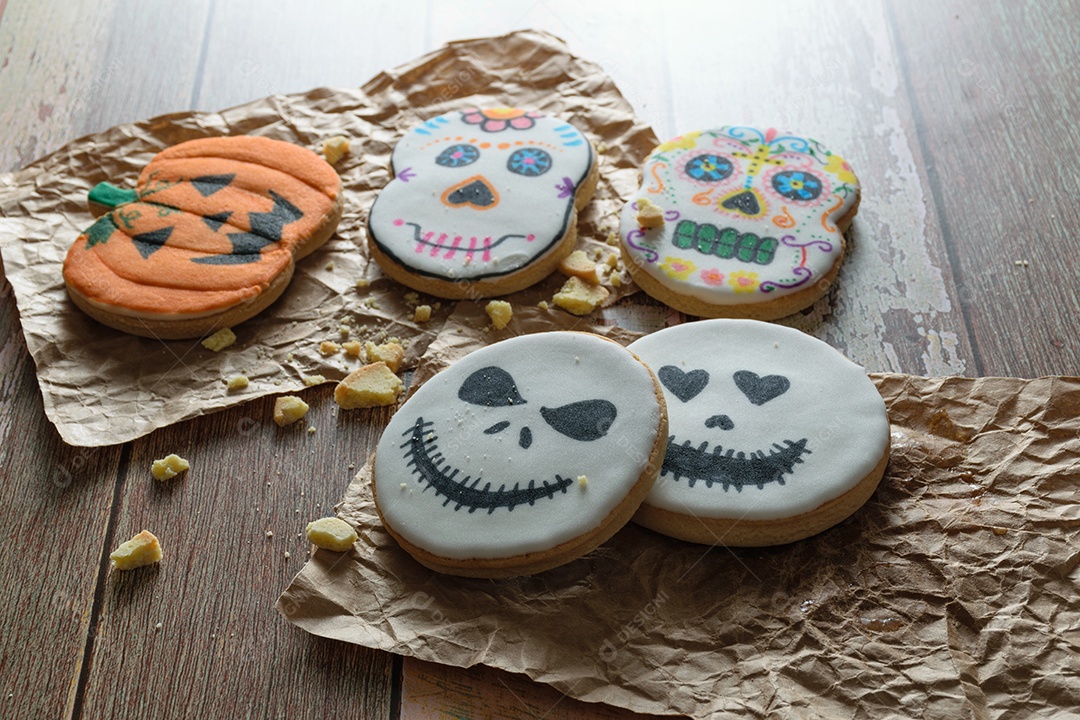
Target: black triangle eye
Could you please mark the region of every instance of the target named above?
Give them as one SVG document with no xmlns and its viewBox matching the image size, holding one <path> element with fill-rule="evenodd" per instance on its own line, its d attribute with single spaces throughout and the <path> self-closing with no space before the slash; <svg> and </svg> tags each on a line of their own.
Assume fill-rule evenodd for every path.
<svg viewBox="0 0 1080 720">
<path fill-rule="evenodd" d="M 564 436 L 581 441 L 592 441 L 604 436 L 616 418 L 617 412 L 616 408 L 610 401 L 595 399 L 573 403 L 555 408 L 541 407 L 540 412 L 547 424 Z"/>
<path fill-rule="evenodd" d="M 469 375 L 460 387 L 458 394 L 459 399 L 472 404 L 494 407 L 499 407 L 525 404 L 526 400 L 521 396 L 511 375 L 500 367 L 490 366 L 478 370 Z"/>
</svg>

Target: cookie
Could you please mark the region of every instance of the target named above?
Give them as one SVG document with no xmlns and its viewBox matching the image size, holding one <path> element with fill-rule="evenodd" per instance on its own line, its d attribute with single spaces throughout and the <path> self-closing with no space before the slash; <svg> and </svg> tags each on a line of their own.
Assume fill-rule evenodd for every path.
<svg viewBox="0 0 1080 720">
<path fill-rule="evenodd" d="M 410 130 L 399 142 L 392 153 L 393 180 L 380 192 L 368 216 L 369 251 L 387 275 L 416 290 L 448 299 L 479 298 L 509 293 L 529 286 L 549 275 L 575 247 L 577 214 L 592 197 L 598 177 L 594 150 L 583 134 L 562 119 L 539 112 L 511 108 L 471 109 L 438 115 Z"/>
<path fill-rule="evenodd" d="M 419 562 L 442 573 L 477 577 L 506 577 L 534 573 L 566 563 L 602 544 L 628 521 L 655 481 L 667 434 L 663 395 L 653 374 L 624 347 L 591 333 L 549 332 L 512 338 L 474 351 L 428 381 L 396 412 L 378 444 L 373 467 L 373 485 L 377 510 L 388 532 Z"/>
<path fill-rule="evenodd" d="M 859 182 L 848 164 L 816 141 L 778 131 L 731 126 L 691 132 L 659 145 L 645 161 L 642 185 L 622 211 L 620 236 L 624 261 L 634 280 L 650 295 L 683 312 L 698 316 L 773 320 L 807 308 L 823 295 L 836 278 L 845 252 L 844 232 L 851 225 L 860 200 Z"/>
<path fill-rule="evenodd" d="M 634 518 L 635 522 L 672 537 L 710 545 L 755 546 L 782 544 L 814 535 L 847 518 L 868 500 L 883 474 L 889 457 L 890 433 L 884 402 L 863 369 L 825 343 L 791 328 L 750 320 L 707 320 L 674 326 L 636 340 L 629 348 L 655 371 L 664 389 L 669 416 L 669 436 L 659 479 Z"/>
<path fill-rule="evenodd" d="M 217 328 L 235 325 L 263 310 L 281 295 L 292 277 L 295 261 L 319 247 L 333 234 L 342 213 L 340 179 L 332 167 L 310 150 L 285 142 L 259 137 L 238 136 L 201 139 L 182 143 L 158 153 L 141 173 L 135 190 L 124 190 L 102 182 L 90 192 L 91 208 L 105 213 L 72 244 L 62 268 L 69 296 L 87 314 L 106 325 L 136 335 L 166 339 L 198 337 Z"/>
</svg>

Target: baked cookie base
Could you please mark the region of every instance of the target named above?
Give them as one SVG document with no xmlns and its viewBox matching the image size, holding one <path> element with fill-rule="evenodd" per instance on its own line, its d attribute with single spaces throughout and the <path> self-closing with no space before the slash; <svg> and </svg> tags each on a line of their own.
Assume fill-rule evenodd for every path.
<svg viewBox="0 0 1080 720">
<path fill-rule="evenodd" d="M 635 523 L 665 535 L 694 543 L 735 547 L 761 547 L 791 543 L 817 534 L 847 519 L 869 500 L 883 476 L 890 457 L 890 449 L 888 445 L 882 457 L 872 471 L 848 491 L 811 511 L 787 518 L 766 520 L 750 520 L 735 518 L 710 518 L 677 513 L 643 504 L 633 518 Z"/>
<path fill-rule="evenodd" d="M 68 284 L 68 295 L 77 307 L 98 322 L 118 330 L 138 336 L 166 340 L 198 338 L 221 328 L 232 327 L 263 311 L 279 298 L 290 282 L 295 269 L 295 262 L 310 254 L 326 243 L 335 232 L 342 215 L 343 197 L 340 187 L 335 205 L 323 219 L 315 233 L 303 243 L 296 246 L 292 263 L 255 297 L 234 306 L 194 318 L 170 319 L 165 315 L 154 313 L 123 313 L 111 312 L 100 305 L 92 302 Z"/>
<path fill-rule="evenodd" d="M 517 271 L 501 277 L 476 280 L 463 279 L 449 280 L 418 274 L 410 270 L 382 251 L 374 240 L 370 225 L 366 226 L 369 252 L 386 275 L 405 286 L 423 293 L 446 299 L 478 299 L 508 294 L 528 287 L 542 280 L 556 270 L 560 262 L 574 250 L 577 240 L 577 226 L 578 214 L 593 197 L 599 178 L 599 165 L 594 147 L 592 151 L 593 162 L 585 179 L 576 190 L 573 210 L 568 221 L 567 231 L 549 251 Z"/>
<path fill-rule="evenodd" d="M 808 287 L 770 300 L 737 304 L 715 304 L 678 292 L 663 284 L 635 262 L 626 249 L 625 242 L 620 243 L 622 260 L 635 283 L 650 296 L 681 312 L 697 317 L 712 318 L 749 319 L 768 321 L 779 319 L 799 312 L 809 307 L 826 294 L 836 280 L 847 250 L 847 240 L 841 236 L 843 244 L 840 253 L 828 272 Z M 847 232 L 857 212 L 861 199 L 861 193 L 851 208 L 836 224 L 842 234 Z"/>
</svg>

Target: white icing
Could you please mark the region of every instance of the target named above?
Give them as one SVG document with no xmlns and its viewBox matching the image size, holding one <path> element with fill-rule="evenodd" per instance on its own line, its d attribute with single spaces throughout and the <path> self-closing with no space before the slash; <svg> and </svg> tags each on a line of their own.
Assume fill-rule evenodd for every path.
<svg viewBox="0 0 1080 720">
<path fill-rule="evenodd" d="M 659 430 L 661 411 L 650 372 L 624 348 L 595 336 L 577 333 L 553 332 L 511 338 L 472 353 L 428 381 L 396 412 L 378 445 L 374 473 L 378 506 L 387 524 L 407 541 L 438 556 L 455 559 L 508 557 L 547 550 L 596 528 L 623 499 L 642 474 Z M 441 455 L 445 475 L 457 469 L 456 483 L 469 476 L 469 487 L 479 477 L 478 490 L 520 487 L 565 479 L 565 489 L 512 508 L 458 508 L 417 472 L 407 449 L 419 417 L 432 424 L 424 429 Z M 552 429 L 540 408 L 556 408 L 587 400 L 607 401 L 615 406 L 615 417 L 603 436 L 592 439 L 573 439 Z M 466 380 L 478 370 L 494 366 L 508 372 L 524 402 L 506 406 L 487 406 L 463 401 L 458 394 Z M 522 428 L 529 428 L 532 443 L 522 448 Z M 505 423 L 501 429 L 484 433 Z"/>
<path fill-rule="evenodd" d="M 733 305 L 767 301 L 810 287 L 833 267 L 842 255 L 843 240 L 836 223 L 857 202 L 859 183 L 846 162 L 816 142 L 784 132 L 727 126 L 721 128 L 688 133 L 654 148 L 643 168 L 642 185 L 621 213 L 621 239 L 634 264 L 669 290 L 714 305 Z M 665 222 L 658 228 L 639 228 L 635 203 L 643 197 L 665 210 Z M 719 234 L 730 228 L 726 242 L 714 243 L 696 231 L 702 227 Z M 743 259 L 730 251 L 734 241 L 747 256 Z"/>
<path fill-rule="evenodd" d="M 591 146 L 581 133 L 563 120 L 534 112 L 506 120 L 493 119 L 525 111 L 497 109 L 454 111 L 432 119 L 410 130 L 395 148 L 391 159 L 395 178 L 381 191 L 369 215 L 370 236 L 382 251 L 412 273 L 447 280 L 474 280 L 502 276 L 519 270 L 548 251 L 566 234 L 574 206 L 576 188 L 588 175 L 592 162 Z M 516 156 L 523 162 L 511 163 Z"/>
<path fill-rule="evenodd" d="M 876 467 L 888 447 L 889 427 L 883 400 L 863 369 L 825 343 L 792 328 L 750 320 L 707 320 L 673 326 L 635 341 L 629 348 L 660 376 L 668 407 L 669 434 L 680 447 L 686 440 L 696 452 L 704 442 L 707 454 L 722 446 L 722 455 L 763 451 L 766 455 L 805 439 L 805 452 L 778 481 L 724 488 L 718 471 L 711 486 L 699 478 L 691 487 L 689 474 L 676 479 L 673 464 L 670 441 L 664 467 L 645 504 L 687 516 L 756 520 L 783 519 L 810 511 L 850 490 Z M 683 380 L 683 400 L 672 390 L 679 382 L 665 380 L 664 366 L 671 366 L 688 375 L 701 369 L 708 373 L 708 382 L 701 387 L 700 374 Z M 756 405 L 733 378 L 741 370 L 757 374 L 762 382 L 744 381 L 745 386 L 763 390 Z M 768 376 L 782 376 L 788 380 L 787 390 L 775 395 L 780 381 Z M 700 456 L 709 468 L 721 467 Z"/>
</svg>

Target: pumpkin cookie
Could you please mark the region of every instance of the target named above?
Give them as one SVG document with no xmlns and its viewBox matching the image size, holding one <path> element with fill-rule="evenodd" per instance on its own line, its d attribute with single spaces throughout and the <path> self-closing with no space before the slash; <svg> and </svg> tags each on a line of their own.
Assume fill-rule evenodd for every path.
<svg viewBox="0 0 1080 720">
<path fill-rule="evenodd" d="M 851 223 L 859 206 L 859 183 L 847 162 L 816 141 L 782 132 L 744 127 L 723 127 L 687 133 L 656 147 L 645 162 L 642 185 L 622 212 L 621 234 L 624 262 L 636 282 L 649 294 L 676 309 L 697 316 L 773 320 L 809 307 L 828 290 L 838 273 L 846 249 L 843 234 Z"/>
<path fill-rule="evenodd" d="M 669 416 L 669 437 L 659 479 L 634 518 L 635 522 L 674 537 L 710 545 L 759 546 L 787 543 L 816 534 L 848 517 L 866 502 L 882 477 L 889 457 L 890 431 L 884 402 L 863 369 L 820 340 L 790 328 L 752 320 L 708 320 L 673 326 L 635 341 L 629 348 L 654 370 L 664 388 Z"/>
<path fill-rule="evenodd" d="M 419 291 L 446 298 L 479 298 L 509 293 L 529 286 L 549 275 L 572 250 L 576 241 L 577 212 L 591 199 L 599 176 L 591 143 L 575 127 L 556 117 L 515 108 L 459 110 L 435 117 L 410 130 L 396 146 L 392 156 L 393 180 L 381 191 L 368 216 L 369 250 L 388 276 Z"/>
<path fill-rule="evenodd" d="M 373 476 L 376 506 L 386 528 L 410 554 L 427 567 L 451 574 L 478 577 L 505 577 L 534 573 L 569 562 L 600 545 L 627 522 L 654 482 L 667 435 L 663 396 L 652 373 L 633 354 L 612 341 L 586 333 L 549 332 L 512 338 L 473 352 L 429 380 L 395 413 L 377 448 Z"/>
<path fill-rule="evenodd" d="M 70 298 L 88 315 L 111 327 L 140 336 L 168 339 L 198 337 L 216 328 L 232 326 L 257 314 L 281 295 L 293 275 L 294 262 L 321 246 L 333 233 L 341 216 L 342 198 L 338 173 L 315 153 L 290 143 L 259 137 L 238 136 L 201 139 L 182 143 L 158 153 L 141 173 L 135 190 L 124 190 L 102 182 L 90 192 L 91 209 L 104 211 L 97 221 L 77 239 L 64 260 L 64 278 Z"/>
</svg>

